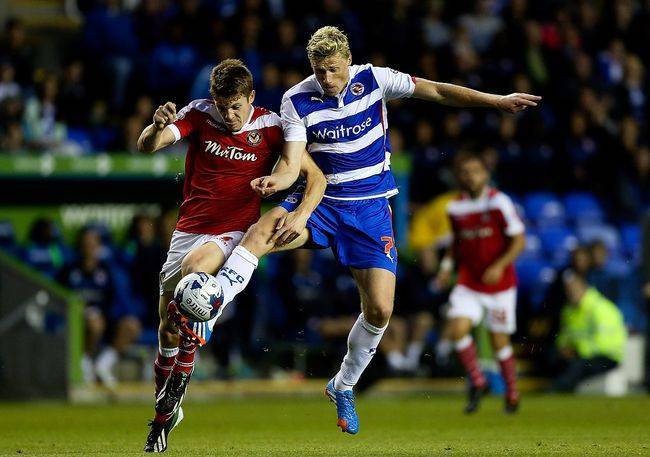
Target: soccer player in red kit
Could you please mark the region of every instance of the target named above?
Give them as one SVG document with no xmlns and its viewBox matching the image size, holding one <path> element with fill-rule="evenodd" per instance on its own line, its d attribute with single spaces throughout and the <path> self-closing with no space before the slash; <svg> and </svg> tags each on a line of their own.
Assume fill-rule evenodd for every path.
<svg viewBox="0 0 650 457">
<path fill-rule="evenodd" d="M 168 254 L 160 275 L 159 328 L 159 349 L 154 366 L 156 390 L 156 413 L 144 450 L 148 452 L 163 452 L 167 446 L 167 435 L 184 418 L 180 404 L 194 367 L 194 359 L 197 348 L 197 335 L 189 326 L 179 328 L 168 314 L 174 311 L 173 292 L 180 278 L 192 272 L 216 273 L 242 238 L 247 229 L 259 219 L 261 200 L 253 187 L 253 181 L 270 174 L 283 151 L 283 132 L 278 114 L 252 105 L 255 95 L 251 73 L 241 61 L 229 58 L 213 68 L 210 80 L 211 99 L 195 100 L 177 113 L 175 105 L 169 102 L 157 109 L 153 117 L 153 123 L 144 129 L 138 141 L 139 151 L 154 152 L 184 138 L 188 139 L 183 198 Z M 302 159 L 301 172 L 306 179 L 309 198 L 298 210 L 310 214 L 320 201 L 325 190 L 325 178 L 305 151 Z M 209 338 L 214 321 L 202 324 L 199 341 L 204 344 Z M 275 233 L 276 239 L 292 227 L 288 222 Z"/>
<path fill-rule="evenodd" d="M 447 209 L 453 233 L 453 246 L 442 261 L 438 281 L 442 285 L 448 283 L 455 263 L 457 270 L 457 282 L 450 295 L 449 324 L 457 356 L 470 378 L 469 401 L 465 409 L 466 414 L 477 411 L 481 397 L 487 392 L 488 387 L 486 379 L 478 366 L 476 348 L 471 335 L 472 328 L 480 323 L 484 314 L 492 345 L 506 384 L 505 411 L 511 413 L 518 409 L 519 397 L 516 385 L 516 366 L 510 339 L 516 328 L 516 277 L 513 263 L 525 246 L 524 226 L 509 196 L 489 186 L 489 172 L 481 157 L 471 153 L 460 153 L 455 162 L 455 172 L 461 192 L 459 196 L 450 202 Z"/>
</svg>

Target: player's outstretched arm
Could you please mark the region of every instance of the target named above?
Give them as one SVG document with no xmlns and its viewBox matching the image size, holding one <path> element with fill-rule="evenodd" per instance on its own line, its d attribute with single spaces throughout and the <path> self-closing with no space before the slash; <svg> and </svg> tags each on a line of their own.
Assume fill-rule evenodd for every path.
<svg viewBox="0 0 650 457">
<path fill-rule="evenodd" d="M 159 106 L 153 117 L 153 123 L 146 127 L 141 134 L 137 142 L 138 151 L 151 153 L 163 148 L 175 142 L 175 137 L 172 131 L 166 128 L 169 124 L 173 123 L 176 119 L 176 106 L 173 102 L 168 102 L 163 105 Z"/>
<path fill-rule="evenodd" d="M 491 107 L 500 109 L 509 113 L 515 113 L 523 110 L 529 107 L 535 107 L 542 97 L 523 93 L 514 93 L 507 95 L 500 95 L 487 93 L 478 91 L 465 87 L 452 84 L 436 82 L 421 78 L 415 78 L 415 88 L 412 97 L 425 100 L 434 101 L 445 105 L 459 107 Z"/>
<path fill-rule="evenodd" d="M 306 180 L 305 189 L 301 203 L 296 209 L 279 220 L 275 228 L 275 233 L 270 240 L 278 247 L 284 246 L 292 242 L 301 235 L 305 229 L 307 221 L 322 199 L 327 185 L 326 179 L 319 167 L 318 167 L 309 154 L 305 151 L 302 156 L 300 173 L 304 176 Z"/>
</svg>

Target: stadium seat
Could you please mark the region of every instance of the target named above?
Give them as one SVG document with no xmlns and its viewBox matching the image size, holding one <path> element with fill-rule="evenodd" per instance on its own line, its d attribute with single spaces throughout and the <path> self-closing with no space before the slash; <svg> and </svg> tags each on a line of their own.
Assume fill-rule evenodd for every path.
<svg viewBox="0 0 650 457">
<path fill-rule="evenodd" d="M 566 215 L 569 220 L 577 225 L 588 223 L 593 223 L 602 222 L 604 219 L 604 212 L 599 202 L 595 196 L 589 193 L 583 192 L 568 193 L 564 198 L 564 204 L 566 211 Z"/>
<path fill-rule="evenodd" d="M 15 231 L 13 225 L 10 221 L 4 220 L 0 222 L 0 249 L 11 254 L 14 254 L 16 249 Z"/>
<path fill-rule="evenodd" d="M 546 295 L 548 289 L 555 279 L 557 272 L 549 263 L 542 260 L 530 259 L 520 259 L 516 264 L 516 270 L 519 282 L 519 286 L 521 293 L 526 295 L 534 309 L 539 309 Z"/>
<path fill-rule="evenodd" d="M 620 227 L 620 234 L 623 252 L 627 256 L 637 261 L 640 259 L 642 253 L 641 244 L 641 228 L 636 224 L 626 224 Z"/>
<path fill-rule="evenodd" d="M 541 241 L 539 237 L 535 231 L 529 228 L 526 232 L 526 245 L 523 252 L 520 256 L 520 259 L 540 259 L 543 253 L 542 248 Z"/>
<path fill-rule="evenodd" d="M 543 251 L 554 267 L 561 267 L 567 263 L 571 252 L 578 244 L 578 238 L 566 227 L 559 226 L 540 229 L 539 234 Z"/>
<path fill-rule="evenodd" d="M 554 194 L 545 192 L 527 194 L 524 198 L 524 208 L 527 219 L 539 227 L 547 227 L 564 226 L 566 218 L 564 206 L 561 202 Z"/>
</svg>

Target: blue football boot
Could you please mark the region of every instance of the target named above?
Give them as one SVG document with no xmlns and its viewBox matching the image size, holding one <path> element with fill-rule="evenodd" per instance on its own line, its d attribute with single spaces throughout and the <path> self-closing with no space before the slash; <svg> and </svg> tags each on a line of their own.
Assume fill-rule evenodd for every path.
<svg viewBox="0 0 650 457">
<path fill-rule="evenodd" d="M 358 433 L 359 427 L 359 422 L 355 407 L 355 397 L 353 391 L 351 390 L 344 391 L 336 390 L 334 386 L 334 378 L 326 385 L 325 393 L 332 402 L 336 404 L 338 419 L 337 424 L 341 429 L 342 432 L 346 432 L 350 434 L 354 434 Z"/>
</svg>

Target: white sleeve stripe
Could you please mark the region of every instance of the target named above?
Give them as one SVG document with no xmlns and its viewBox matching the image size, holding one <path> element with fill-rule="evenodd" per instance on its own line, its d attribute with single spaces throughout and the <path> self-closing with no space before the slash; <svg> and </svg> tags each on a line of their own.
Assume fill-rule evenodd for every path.
<svg viewBox="0 0 650 457">
<path fill-rule="evenodd" d="M 166 128 L 171 129 L 169 130 L 173 133 L 175 140 L 174 142 L 176 142 L 180 140 L 182 136 L 181 135 L 180 131 L 177 126 L 173 124 L 169 124 Z"/>
</svg>

